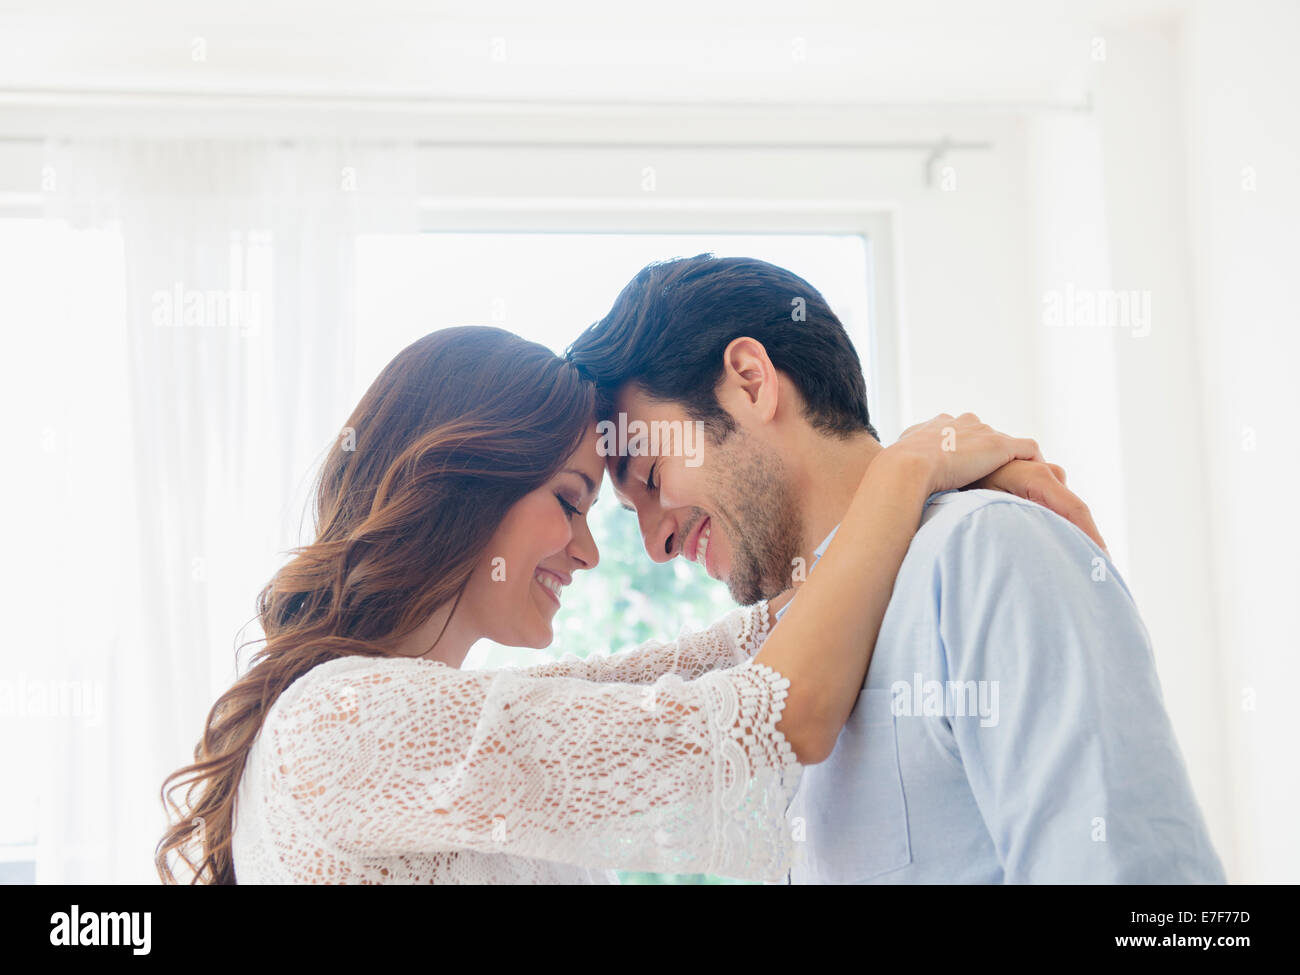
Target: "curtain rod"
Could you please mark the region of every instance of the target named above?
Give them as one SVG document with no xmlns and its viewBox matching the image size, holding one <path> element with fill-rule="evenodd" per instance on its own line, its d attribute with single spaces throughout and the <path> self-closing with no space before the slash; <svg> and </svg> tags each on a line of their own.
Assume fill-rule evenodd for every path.
<svg viewBox="0 0 1300 975">
<path fill-rule="evenodd" d="M 518 149 L 612 150 L 640 149 L 660 151 L 671 150 L 823 151 L 920 152 L 943 154 L 949 151 L 986 151 L 993 148 L 993 142 L 956 140 L 941 138 L 928 141 L 897 141 L 825 142 L 810 140 L 786 142 L 714 141 L 614 140 L 603 142 L 577 140 L 449 139 L 433 140 L 420 138 L 408 141 L 416 148 L 495 148 Z M 266 141 L 285 146 L 337 138 L 333 136 L 258 139 L 244 136 L 216 137 L 194 136 L 189 138 L 217 141 Z M 43 145 L 47 143 L 83 138 L 79 136 L 0 135 L 0 143 Z M 337 137 L 354 145 L 369 146 L 399 145 L 405 140 L 391 138 L 357 138 Z M 122 138 L 117 136 L 88 135 L 84 137 L 87 141 Z"/>
<path fill-rule="evenodd" d="M 897 141 L 827 142 L 805 141 L 781 143 L 737 142 L 711 142 L 619 141 L 599 142 L 581 141 L 473 140 L 451 139 L 439 140 L 417 139 L 409 143 L 417 148 L 495 148 L 500 149 L 608 151 L 639 149 L 659 152 L 678 150 L 732 151 L 783 151 L 912 152 L 923 153 L 922 170 L 926 187 L 934 187 L 936 167 L 951 153 L 958 151 L 987 151 L 993 148 L 993 142 L 956 140 L 944 137 L 928 141 Z M 48 141 L 62 141 L 70 137 L 0 136 L 0 142 L 43 145 Z M 399 139 L 350 139 L 351 144 L 371 147 L 401 144 Z M 277 138 L 268 141 L 281 146 L 291 146 L 312 140 L 308 138 L 289 139 Z M 229 141 L 242 141 L 237 136 Z M 102 137 L 90 136 L 91 141 Z"/>
<path fill-rule="evenodd" d="M 206 90 L 191 90 L 0 88 L 0 106 L 13 105 L 77 107 L 205 102 L 215 107 L 224 102 L 234 107 L 268 110 L 279 107 L 308 107 L 324 110 L 354 109 L 406 112 L 560 111 L 601 111 L 742 112 L 771 113 L 775 111 L 808 112 L 941 111 L 964 112 L 1092 112 L 1091 92 L 1080 101 L 872 101 L 829 101 L 775 102 L 768 100 L 735 100 L 695 101 L 639 99 L 619 102 L 582 99 L 515 99 L 389 94 L 262 92 L 226 92 Z"/>
</svg>

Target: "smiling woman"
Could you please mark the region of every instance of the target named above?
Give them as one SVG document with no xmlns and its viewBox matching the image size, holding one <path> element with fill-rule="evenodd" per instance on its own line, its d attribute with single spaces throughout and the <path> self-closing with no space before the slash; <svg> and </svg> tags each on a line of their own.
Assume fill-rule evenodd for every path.
<svg viewBox="0 0 1300 975">
<path fill-rule="evenodd" d="M 381 372 L 348 419 L 319 473 L 315 502 L 316 540 L 297 549 L 259 596 L 259 615 L 266 641 L 247 672 L 218 699 L 208 716 L 193 764 L 168 777 L 163 799 L 180 818 L 158 844 L 157 863 L 163 879 L 174 878 L 168 854 L 178 852 L 202 882 L 231 883 L 236 878 L 232 845 L 235 797 L 245 765 L 270 708 L 286 688 L 321 664 L 344 657 L 421 656 L 435 648 L 457 667 L 475 638 L 487 635 L 540 647 L 549 643 L 554 601 L 533 575 L 541 563 L 561 548 L 577 562 L 594 565 L 598 555 L 584 526 L 572 531 L 569 497 L 586 505 L 600 474 L 600 460 L 591 449 L 589 463 L 575 472 L 560 470 L 579 444 L 593 435 L 593 391 L 568 364 L 543 347 L 500 329 L 468 326 L 431 333 L 405 349 Z M 191 836 L 193 820 L 204 822 L 203 837 Z M 187 785 L 181 804 L 169 793 Z"/>
<path fill-rule="evenodd" d="M 600 558 L 586 520 L 603 474 L 603 463 L 595 448 L 595 429 L 590 428 L 564 468 L 511 506 L 484 547 L 479 569 L 470 576 L 461 596 L 433 613 L 424 623 L 395 644 L 394 650 L 402 655 L 442 661 L 459 667 L 473 642 L 482 636 L 505 645 L 542 649 L 553 643 L 552 619 L 560 607 L 562 589 L 572 582 L 574 571 L 594 568 Z"/>
</svg>

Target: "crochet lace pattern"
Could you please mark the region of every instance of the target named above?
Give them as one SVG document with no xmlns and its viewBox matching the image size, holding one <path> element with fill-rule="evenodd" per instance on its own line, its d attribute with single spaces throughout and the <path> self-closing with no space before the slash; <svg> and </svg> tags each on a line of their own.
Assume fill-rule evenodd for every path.
<svg viewBox="0 0 1300 975">
<path fill-rule="evenodd" d="M 250 753 L 239 787 L 232 847 L 238 883 L 612 883 L 612 869 L 709 874 L 752 880 L 783 881 L 794 851 L 785 816 L 801 771 L 788 742 L 777 729 L 789 684 L 778 672 L 750 660 L 770 631 L 766 602 L 732 611 L 702 632 L 684 632 L 676 641 L 653 641 L 616 655 L 563 659 L 531 667 L 468 672 L 423 659 L 348 656 L 319 665 L 287 688 L 271 709 Z"/>
</svg>

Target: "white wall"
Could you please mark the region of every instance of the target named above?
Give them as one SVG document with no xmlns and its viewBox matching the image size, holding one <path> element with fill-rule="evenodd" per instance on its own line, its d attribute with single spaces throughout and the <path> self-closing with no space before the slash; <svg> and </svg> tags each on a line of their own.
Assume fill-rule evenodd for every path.
<svg viewBox="0 0 1300 975">
<path fill-rule="evenodd" d="M 1166 700 L 1205 816 L 1230 878 L 1237 878 L 1222 707 L 1221 647 L 1215 633 L 1214 572 L 1207 526 L 1212 517 L 1204 482 L 1205 461 L 1200 368 L 1193 311 L 1185 188 L 1186 153 L 1182 134 L 1176 31 L 1150 28 L 1108 37 L 1105 60 L 1094 65 L 1093 80 L 1102 155 L 1100 174 L 1105 190 L 1096 205 L 1103 210 L 1111 287 L 1149 293 L 1151 316 L 1149 335 L 1115 334 L 1110 353 L 1113 371 L 1106 385 L 1107 406 L 1119 416 L 1116 428 L 1127 536 L 1123 570 L 1150 630 Z"/>
<path fill-rule="evenodd" d="M 1190 215 L 1193 307 L 1203 382 L 1201 393 L 1210 503 L 1203 518 L 1188 520 L 1187 533 L 1209 531 L 1216 590 L 1212 608 L 1221 669 L 1218 705 L 1226 726 L 1231 777 L 1224 790 L 1235 824 L 1232 853 L 1237 881 L 1293 884 L 1300 875 L 1300 770 L 1290 689 L 1300 686 L 1300 643 L 1293 609 L 1300 593 L 1299 520 L 1289 499 L 1300 482 L 1300 442 L 1295 431 L 1300 409 L 1300 305 L 1293 290 L 1300 267 L 1300 80 L 1300 6 L 1290 0 L 1197 4 L 1186 19 L 1181 44 L 1182 111 L 1186 121 L 1186 207 Z"/>
</svg>

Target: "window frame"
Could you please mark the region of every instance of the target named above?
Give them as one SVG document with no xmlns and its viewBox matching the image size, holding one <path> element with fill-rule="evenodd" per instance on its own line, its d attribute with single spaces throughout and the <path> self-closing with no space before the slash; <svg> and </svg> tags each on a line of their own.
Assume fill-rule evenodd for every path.
<svg viewBox="0 0 1300 975">
<path fill-rule="evenodd" d="M 517 197 L 485 198 L 424 196 L 419 199 L 419 233 L 487 233 L 833 235 L 862 237 L 868 257 L 866 270 L 867 325 L 849 327 L 850 338 L 864 356 L 869 409 L 873 423 L 885 443 L 901 433 L 901 365 L 898 250 L 895 215 L 890 208 L 862 200 L 728 200 L 708 199 L 646 200 L 622 197 Z"/>
</svg>

